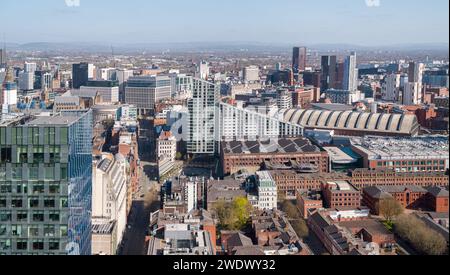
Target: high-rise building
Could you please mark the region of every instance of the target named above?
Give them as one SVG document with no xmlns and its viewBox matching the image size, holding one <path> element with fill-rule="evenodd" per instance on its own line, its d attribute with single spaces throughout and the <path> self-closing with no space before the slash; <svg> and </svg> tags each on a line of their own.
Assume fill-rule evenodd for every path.
<svg viewBox="0 0 450 275">
<path fill-rule="evenodd" d="M 292 94 L 289 90 L 285 89 L 279 89 L 277 92 L 277 107 L 280 109 L 291 109 L 293 105 Z"/>
<path fill-rule="evenodd" d="M 19 89 L 23 91 L 28 91 L 33 90 L 34 86 L 34 72 L 28 72 L 27 71 L 19 73 Z"/>
<path fill-rule="evenodd" d="M 25 62 L 24 67 L 24 71 L 30 73 L 34 73 L 37 69 L 37 67 L 36 63 L 31 63 Z"/>
<path fill-rule="evenodd" d="M 220 86 L 201 79 L 193 78 L 193 97 L 188 101 L 189 119 L 189 131 L 188 150 L 188 154 L 214 154 L 216 151 L 216 141 L 220 135 L 217 125 L 217 122 L 219 114 L 217 104 L 219 102 L 220 90 Z"/>
<path fill-rule="evenodd" d="M 243 77 L 245 82 L 248 83 L 260 82 L 259 72 L 259 68 L 256 66 L 249 66 L 245 68 L 244 69 L 244 75 Z"/>
<path fill-rule="evenodd" d="M 358 90 L 358 76 L 357 61 L 357 57 L 355 52 L 352 52 L 351 55 L 346 58 L 344 64 L 344 69 L 343 84 L 342 89 L 345 90 L 354 91 Z"/>
<path fill-rule="evenodd" d="M 128 182 L 127 173 L 128 165 L 124 156 L 120 154 L 114 156 L 110 154 L 101 155 L 101 160 L 94 161 L 93 166 L 92 201 L 92 254 L 102 254 L 113 255 L 117 254 L 119 248 L 126 230 L 127 218 L 127 186 Z M 112 241 L 105 243 L 105 237 Z M 101 229 L 107 228 L 108 230 Z"/>
<path fill-rule="evenodd" d="M 72 69 L 72 86 L 74 89 L 78 89 L 82 86 L 86 86 L 89 79 L 89 64 L 87 63 L 80 63 L 78 64 L 73 64 Z"/>
<path fill-rule="evenodd" d="M 7 254 L 56 254 L 87 255 L 91 254 L 91 212 L 92 164 L 92 115 L 90 111 L 64 113 L 53 116 L 20 116 L 4 121 L 0 125 L 0 184 L 2 191 L 0 195 L 0 253 Z"/>
<path fill-rule="evenodd" d="M 16 105 L 18 101 L 17 94 L 17 85 L 14 79 L 12 68 L 8 68 L 6 74 L 5 78 L 2 84 L 1 95 L 1 100 L 2 113 L 8 113 L 11 106 Z"/>
<path fill-rule="evenodd" d="M 300 72 L 305 71 L 306 67 L 307 59 L 307 48 L 305 47 L 294 47 L 293 50 L 293 67 L 292 67 L 294 74 L 298 74 Z"/>
<path fill-rule="evenodd" d="M 400 81 L 401 75 L 397 73 L 391 73 L 393 74 L 389 74 L 384 78 L 384 82 L 382 85 L 382 99 L 386 101 L 396 102 L 399 100 L 400 86 Z"/>
<path fill-rule="evenodd" d="M 47 72 L 43 74 L 42 83 L 41 88 L 42 86 L 42 90 L 51 90 L 53 87 L 53 75 L 51 73 Z"/>
<path fill-rule="evenodd" d="M 198 76 L 200 79 L 207 80 L 210 74 L 210 70 L 208 62 L 204 61 L 201 61 L 198 68 Z"/>
<path fill-rule="evenodd" d="M 98 95 L 102 97 L 102 101 L 105 103 L 112 103 L 114 104 L 119 102 L 119 86 L 118 81 L 98 80 L 89 80 L 86 86 L 82 86 L 81 85 L 79 95 L 88 94 L 94 92 L 98 93 Z"/>
<path fill-rule="evenodd" d="M 408 70 L 408 80 L 409 82 L 413 82 L 422 83 L 423 81 L 423 76 L 425 69 L 425 65 L 422 63 L 410 62 Z"/>
<path fill-rule="evenodd" d="M 335 56 L 322 56 L 321 61 L 322 74 L 321 79 L 321 89 L 325 91 L 332 88 L 336 88 L 337 74 L 337 57 Z"/>
<path fill-rule="evenodd" d="M 126 84 L 129 78 L 133 76 L 134 74 L 133 70 L 122 69 L 118 69 L 117 72 L 117 79 L 119 83 L 119 99 L 121 102 L 125 102 L 125 90 Z"/>
<path fill-rule="evenodd" d="M 6 49 L 2 48 L 4 49 L 0 49 L 0 68 L 5 68 L 7 64 L 7 62 Z"/>
<path fill-rule="evenodd" d="M 403 94 L 403 104 L 406 105 L 414 105 L 421 104 L 422 102 L 422 84 L 417 82 L 409 82 L 405 84 L 405 86 Z"/>
<path fill-rule="evenodd" d="M 138 113 L 141 115 L 145 115 L 153 112 L 155 108 L 155 104 L 163 100 L 171 98 L 172 91 L 171 90 L 171 81 L 170 77 L 166 76 L 139 76 L 135 77 L 129 77 L 125 90 L 125 103 L 135 105 L 138 109 Z"/>
</svg>

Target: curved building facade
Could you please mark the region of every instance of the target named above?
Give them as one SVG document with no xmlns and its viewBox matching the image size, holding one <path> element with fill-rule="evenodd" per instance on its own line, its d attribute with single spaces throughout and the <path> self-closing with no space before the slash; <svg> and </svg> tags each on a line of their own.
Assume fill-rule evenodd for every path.
<svg viewBox="0 0 450 275">
<path fill-rule="evenodd" d="M 392 135 L 399 136 L 416 136 L 419 132 L 420 127 L 416 115 L 402 114 L 377 114 L 361 112 L 344 111 L 311 110 L 297 109 L 284 110 L 284 120 L 290 123 L 299 125 L 307 129 L 313 129 L 334 130 L 336 135 L 364 136 L 362 135 L 377 135 L 388 136 Z"/>
</svg>

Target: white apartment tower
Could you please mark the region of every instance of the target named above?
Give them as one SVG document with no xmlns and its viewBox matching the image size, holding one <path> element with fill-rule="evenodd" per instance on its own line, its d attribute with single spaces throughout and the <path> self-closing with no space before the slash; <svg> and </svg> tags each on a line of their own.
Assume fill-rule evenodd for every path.
<svg viewBox="0 0 450 275">
<path fill-rule="evenodd" d="M 193 78 L 193 94 L 192 99 L 188 100 L 189 122 L 189 127 L 188 154 L 214 154 L 216 151 L 216 141 L 220 135 L 217 125 L 219 117 L 219 111 L 217 105 L 219 101 L 220 91 L 220 86 L 204 80 Z"/>
<path fill-rule="evenodd" d="M 385 77 L 384 82 L 382 86 L 382 99 L 386 101 L 394 102 L 398 102 L 399 98 L 400 89 L 401 81 L 401 75 L 396 73 L 391 73 L 393 74 L 389 74 Z"/>
</svg>

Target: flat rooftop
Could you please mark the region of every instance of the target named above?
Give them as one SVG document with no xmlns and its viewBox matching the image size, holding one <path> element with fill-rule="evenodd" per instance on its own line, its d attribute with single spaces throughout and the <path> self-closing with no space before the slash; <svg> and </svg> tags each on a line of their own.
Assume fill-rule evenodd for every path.
<svg viewBox="0 0 450 275">
<path fill-rule="evenodd" d="M 449 145 L 448 136 L 432 136 L 410 137 L 379 137 L 367 136 L 362 138 L 352 138 L 351 141 L 352 145 L 356 148 L 367 154 L 371 160 L 382 160 L 405 159 L 425 158 L 432 159 L 448 159 Z"/>
<path fill-rule="evenodd" d="M 310 140 L 306 138 L 301 137 L 299 138 L 295 138 L 285 139 L 287 138 L 274 139 L 270 141 L 265 142 L 259 141 L 237 141 L 225 142 L 221 145 L 225 154 L 259 154 L 270 153 L 275 154 L 304 153 L 317 153 L 321 152 L 320 148 L 312 144 Z"/>
<path fill-rule="evenodd" d="M 26 125 L 31 126 L 44 126 L 48 125 L 63 126 L 67 126 L 72 124 L 76 122 L 81 118 L 77 116 L 64 116 L 58 115 L 56 116 L 47 116 L 39 117 L 27 123 Z"/>
<path fill-rule="evenodd" d="M 332 162 L 338 164 L 349 164 L 356 163 L 358 160 L 352 157 L 339 148 L 337 147 L 324 147 L 324 151 L 325 149 L 328 153 L 330 157 Z"/>
</svg>

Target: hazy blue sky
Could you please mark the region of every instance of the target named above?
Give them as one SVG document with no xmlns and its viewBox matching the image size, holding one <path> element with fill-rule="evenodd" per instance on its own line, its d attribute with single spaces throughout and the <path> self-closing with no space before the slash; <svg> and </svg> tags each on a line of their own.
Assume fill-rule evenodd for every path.
<svg viewBox="0 0 450 275">
<path fill-rule="evenodd" d="M 306 44 L 327 43 L 346 43 L 364 45 L 385 45 L 403 43 L 424 43 L 449 42 L 449 0 L 380 0 L 380 7 L 368 7 L 365 0 L 166 0 L 80 0 L 80 7 L 68 7 L 65 0 L 0 0 L 0 40 L 5 36 L 8 42 L 72 42 L 145 43 L 154 42 L 247 41 L 277 43 L 302 43 Z"/>
</svg>

